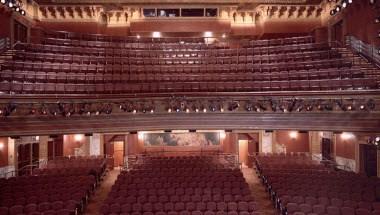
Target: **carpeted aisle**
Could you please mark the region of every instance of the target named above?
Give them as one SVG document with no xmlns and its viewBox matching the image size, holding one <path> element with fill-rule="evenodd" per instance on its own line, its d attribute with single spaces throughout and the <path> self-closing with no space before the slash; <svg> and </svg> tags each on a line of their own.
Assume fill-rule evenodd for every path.
<svg viewBox="0 0 380 215">
<path fill-rule="evenodd" d="M 259 211 L 264 215 L 276 215 L 278 214 L 276 210 L 274 208 L 272 203 L 269 199 L 268 193 L 266 192 L 264 187 L 258 177 L 254 169 L 246 167 L 243 167 L 242 170 L 244 176 L 255 198 L 255 200 L 258 204 L 259 208 Z"/>
<path fill-rule="evenodd" d="M 107 198 L 108 194 L 111 190 L 112 185 L 114 184 L 120 172 L 120 170 L 119 169 L 115 169 L 110 171 L 109 171 L 105 177 L 104 177 L 102 183 L 101 181 L 100 187 L 97 188 L 94 195 L 90 197 L 89 203 L 88 204 L 85 210 L 85 215 L 95 215 L 100 214 L 100 208 L 102 205 L 104 200 Z"/>
</svg>

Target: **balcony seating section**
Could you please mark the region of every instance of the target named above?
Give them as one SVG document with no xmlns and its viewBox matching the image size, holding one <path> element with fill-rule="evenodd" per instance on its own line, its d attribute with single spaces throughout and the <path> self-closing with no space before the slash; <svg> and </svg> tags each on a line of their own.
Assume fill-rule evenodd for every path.
<svg viewBox="0 0 380 215">
<path fill-rule="evenodd" d="M 258 155 L 256 158 L 256 163 L 263 181 L 267 188 L 276 206 L 281 212 L 281 214 L 317 214 L 340 215 L 346 215 L 379 214 L 380 210 L 380 180 L 377 178 L 369 178 L 365 176 L 345 171 L 338 171 L 314 162 L 309 156 L 299 156 L 280 154 L 269 154 L 267 155 Z"/>
<path fill-rule="evenodd" d="M 93 175 L 96 179 L 97 182 L 99 182 L 101 177 L 106 169 L 106 158 L 90 157 L 64 157 L 62 158 L 48 161 L 45 167 L 32 170 L 34 175 L 47 175 L 68 176 L 89 175 Z"/>
<path fill-rule="evenodd" d="M 330 49 L 327 43 L 313 43 L 312 37 L 287 38 L 274 40 L 252 41 L 244 48 L 193 47 L 191 41 L 183 41 L 177 44 L 167 41 L 144 42 L 147 47 L 137 48 L 128 48 L 131 42 L 111 42 L 87 40 L 74 40 L 75 36 L 64 34 L 66 39 L 48 38 L 44 40 L 45 44 L 17 44 L 16 49 L 16 54 L 13 60 L 5 62 L 1 67 L 0 76 L 0 92 L 15 94 L 123 94 L 185 92 L 230 92 L 273 91 L 299 91 L 378 89 L 378 73 L 373 71 L 352 66 L 350 61 L 342 57 L 337 51 Z M 152 48 L 153 45 L 162 45 L 161 48 Z"/>
<path fill-rule="evenodd" d="M 123 172 L 119 175 L 108 196 L 101 208 L 101 214 L 171 214 L 175 215 L 180 214 L 208 214 L 212 215 L 217 214 L 259 214 L 258 207 L 240 170 L 238 169 L 223 168 L 212 156 L 181 156 L 179 157 L 148 157 L 138 164 L 132 170 Z"/>
<path fill-rule="evenodd" d="M 83 208 L 86 203 L 88 196 L 93 192 L 95 184 L 95 177 L 90 175 L 72 176 L 65 176 L 46 175 L 42 176 L 23 176 L 0 180 L 0 215 L 33 214 L 34 215 L 42 214 L 73 215 L 79 213 Z"/>
</svg>

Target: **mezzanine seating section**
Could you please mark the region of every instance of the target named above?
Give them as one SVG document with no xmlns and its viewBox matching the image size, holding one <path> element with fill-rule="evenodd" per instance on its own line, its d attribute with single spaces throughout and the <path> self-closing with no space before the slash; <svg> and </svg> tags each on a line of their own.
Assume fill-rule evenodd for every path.
<svg viewBox="0 0 380 215">
<path fill-rule="evenodd" d="M 146 158 L 145 162 L 141 163 L 135 165 L 133 170 L 121 173 L 112 189 L 101 210 L 102 214 L 127 214 L 162 215 L 169 214 L 173 215 L 182 214 L 212 215 L 217 214 L 241 215 L 258 214 L 257 210 L 257 206 L 245 180 L 240 170 L 224 168 L 210 157 L 206 156 L 195 156 L 193 157 L 166 157 Z"/>
<path fill-rule="evenodd" d="M 172 42 L 148 41 L 142 42 L 148 47 L 136 48 L 127 48 L 130 42 L 106 42 L 89 40 L 85 43 L 76 43 L 74 38 L 65 34 L 66 39 L 48 38 L 44 40 L 45 44 L 18 44 L 14 60 L 5 63 L 1 66 L 0 77 L 0 92 L 9 93 L 43 94 L 48 93 L 97 94 L 150 93 L 183 92 L 229 92 L 252 91 L 276 91 L 374 89 L 378 88 L 377 73 L 352 66 L 350 61 L 342 57 L 338 52 L 331 50 L 327 43 L 313 43 L 313 37 L 288 38 L 272 40 L 252 41 L 240 48 L 195 47 L 191 44 L 203 44 L 199 41 L 193 42 L 187 41 L 176 44 Z M 152 48 L 151 44 L 162 45 L 162 48 Z"/>
<path fill-rule="evenodd" d="M 256 157 L 256 164 L 261 174 L 263 181 L 267 188 L 277 208 L 284 214 L 294 214 L 301 215 L 305 214 L 352 215 L 371 215 L 380 214 L 380 180 L 376 178 L 371 178 L 353 173 L 330 169 L 317 163 L 307 156 L 296 156 L 271 154 L 266 156 L 260 155 Z"/>
</svg>

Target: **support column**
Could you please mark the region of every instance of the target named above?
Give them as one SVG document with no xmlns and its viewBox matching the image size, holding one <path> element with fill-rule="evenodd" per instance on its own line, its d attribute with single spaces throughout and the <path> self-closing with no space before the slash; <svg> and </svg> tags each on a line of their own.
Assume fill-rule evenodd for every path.
<svg viewBox="0 0 380 215">
<path fill-rule="evenodd" d="M 377 177 L 379 177 L 380 179 L 380 150 L 377 150 Z"/>
<path fill-rule="evenodd" d="M 286 153 L 286 147 L 280 148 L 278 147 L 281 147 L 280 143 L 277 142 L 277 131 L 274 131 L 270 134 L 272 134 L 272 153 L 277 153 L 285 151 L 284 152 Z M 285 150 L 282 149 L 285 148 Z"/>
<path fill-rule="evenodd" d="M 321 132 L 315 131 L 310 131 L 309 134 L 310 152 L 311 154 L 320 156 L 321 152 Z"/>
<path fill-rule="evenodd" d="M 15 143 L 15 139 L 9 138 L 8 139 L 8 165 L 14 167 L 14 169 L 16 169 L 18 165 L 17 158 L 17 148 Z"/>
<path fill-rule="evenodd" d="M 85 136 L 84 139 L 83 147 L 83 151 L 85 156 L 89 156 L 90 154 L 90 150 L 91 138 L 93 137 L 89 136 Z"/>
<path fill-rule="evenodd" d="M 39 160 L 48 160 L 48 146 L 49 136 L 39 136 Z"/>
<path fill-rule="evenodd" d="M 260 130 L 260 145 L 259 143 L 260 148 L 260 152 L 265 153 L 272 153 L 273 151 L 273 133 L 269 132 L 265 132 L 263 129 L 261 132 Z"/>
<path fill-rule="evenodd" d="M 89 143 L 90 150 L 89 148 L 90 155 L 98 156 L 101 155 L 101 150 L 102 146 L 101 141 L 103 139 L 101 135 L 101 134 L 96 133 L 91 136 L 90 139 L 90 145 Z"/>
</svg>

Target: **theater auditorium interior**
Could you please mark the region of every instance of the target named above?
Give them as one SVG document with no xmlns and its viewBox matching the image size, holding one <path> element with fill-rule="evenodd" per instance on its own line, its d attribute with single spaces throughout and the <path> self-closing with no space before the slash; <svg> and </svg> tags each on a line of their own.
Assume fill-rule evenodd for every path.
<svg viewBox="0 0 380 215">
<path fill-rule="evenodd" d="M 380 0 L 51 0 L 0 0 L 0 215 L 263 215 L 380 215 Z"/>
</svg>

